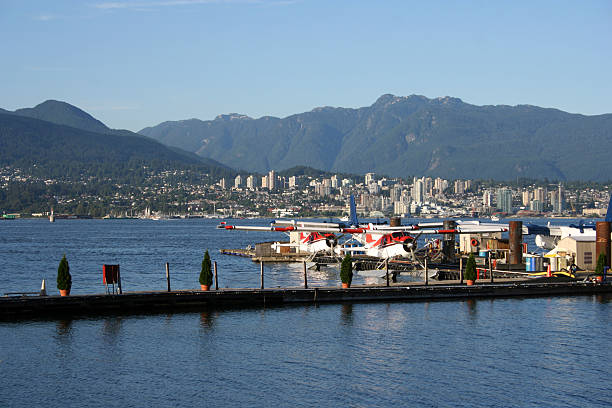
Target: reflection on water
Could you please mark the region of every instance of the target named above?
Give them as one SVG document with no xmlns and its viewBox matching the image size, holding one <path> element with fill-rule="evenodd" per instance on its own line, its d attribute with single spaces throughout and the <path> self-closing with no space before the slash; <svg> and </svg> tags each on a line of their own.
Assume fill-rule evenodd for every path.
<svg viewBox="0 0 612 408">
<path fill-rule="evenodd" d="M 474 300 L 460 302 L 366 303 L 322 304 L 318 306 L 233 310 L 204 310 L 194 313 L 144 315 L 14 323 L 0 323 L 1 406 L 187 406 L 201 405 L 203 396 L 214 389 L 215 406 L 429 406 L 607 406 L 612 399 L 612 391 L 602 379 L 611 377 L 608 342 L 612 335 L 608 297 L 580 297 Z M 65 401 L 49 397 L 57 394 L 59 377 L 63 388 L 72 390 Z"/>
<path fill-rule="evenodd" d="M 205 310 L 207 311 L 202 311 L 200 314 L 200 326 L 204 329 L 211 329 L 213 326 L 214 320 L 213 311 L 209 310 Z"/>
<path fill-rule="evenodd" d="M 351 325 L 353 321 L 353 304 L 351 303 L 343 303 L 341 306 L 341 318 L 342 324 L 347 325 Z"/>
</svg>

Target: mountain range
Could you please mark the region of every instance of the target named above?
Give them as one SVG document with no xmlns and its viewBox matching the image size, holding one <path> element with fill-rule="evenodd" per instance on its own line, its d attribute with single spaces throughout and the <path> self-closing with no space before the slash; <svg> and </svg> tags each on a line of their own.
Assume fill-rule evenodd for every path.
<svg viewBox="0 0 612 408">
<path fill-rule="evenodd" d="M 369 172 L 405 177 L 426 175 L 435 177 L 509 180 L 521 177 L 540 179 L 606 181 L 612 179 L 612 163 L 608 158 L 608 152 L 612 151 L 612 114 L 588 116 L 528 105 L 508 106 L 476 106 L 451 97 L 430 99 L 416 95 L 401 97 L 388 94 L 382 96 L 371 106 L 354 109 L 325 107 L 283 118 L 267 116 L 255 119 L 239 114 L 220 115 L 213 120 L 206 121 L 195 119 L 165 122 L 153 127 L 142 129 L 139 133 L 162 142 L 218 161 L 228 166 L 255 172 L 277 171 L 300 165 L 308 166 L 327 171 L 363 174 Z"/>
<path fill-rule="evenodd" d="M 606 181 L 612 180 L 612 163 L 607 156 L 612 149 L 612 114 L 588 116 L 528 105 L 508 106 L 477 106 L 449 97 L 431 99 L 415 95 L 404 97 L 384 94 L 371 106 L 356 109 L 325 107 L 283 118 L 266 116 L 256 120 L 240 114 L 220 115 L 209 122 L 196 119 L 166 122 L 142 130 L 138 133 L 110 128 L 81 109 L 64 102 L 49 100 L 34 107 L 9 111 L 0 109 L 0 165 L 43 168 L 58 174 L 69 171 L 75 174 L 95 171 L 100 168 L 128 171 L 132 163 L 179 168 L 194 165 L 203 172 L 231 177 L 237 169 L 262 173 L 273 169 L 279 171 L 306 166 L 324 171 L 358 174 L 369 172 L 403 177 L 427 175 L 453 179 L 462 178 L 509 180 L 519 177 L 556 180 Z"/>
</svg>

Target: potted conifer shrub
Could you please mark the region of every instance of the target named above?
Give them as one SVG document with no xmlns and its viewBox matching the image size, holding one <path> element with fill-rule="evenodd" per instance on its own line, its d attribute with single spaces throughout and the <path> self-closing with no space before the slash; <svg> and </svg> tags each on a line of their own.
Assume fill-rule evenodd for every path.
<svg viewBox="0 0 612 408">
<path fill-rule="evenodd" d="M 351 284 L 353 275 L 352 266 L 352 260 L 350 254 L 347 253 L 343 259 L 341 265 L 340 277 L 342 284 L 342 288 L 349 288 Z"/>
<path fill-rule="evenodd" d="M 58 267 L 57 280 L 57 287 L 59 290 L 61 296 L 68 296 L 70 293 L 72 281 L 71 280 L 71 276 L 69 272 L 69 265 L 67 260 L 65 254 L 64 255 L 60 262 Z"/>
<path fill-rule="evenodd" d="M 603 277 L 604 267 L 605 267 L 607 262 L 606 257 L 604 253 L 601 253 L 598 258 L 596 267 L 595 272 L 596 280 L 601 283 L 603 281 Z"/>
<path fill-rule="evenodd" d="M 199 278 L 199 283 L 200 281 L 202 291 L 208 291 L 212 284 L 213 276 L 211 265 L 211 260 L 208 251 L 206 251 L 203 258 L 201 266 L 201 270 Z"/>
<path fill-rule="evenodd" d="M 476 280 L 477 276 L 476 269 L 476 265 L 474 255 L 472 252 L 469 256 L 464 274 L 464 276 L 466 280 L 467 285 L 469 286 L 473 285 Z"/>
</svg>

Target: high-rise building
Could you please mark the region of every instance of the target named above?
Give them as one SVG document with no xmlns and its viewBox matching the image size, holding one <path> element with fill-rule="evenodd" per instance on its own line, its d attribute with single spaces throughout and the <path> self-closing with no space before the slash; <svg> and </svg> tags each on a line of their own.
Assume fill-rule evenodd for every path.
<svg viewBox="0 0 612 408">
<path fill-rule="evenodd" d="M 337 189 L 339 187 L 339 183 L 337 175 L 333 175 L 331 178 L 331 187 Z"/>
<path fill-rule="evenodd" d="M 524 190 L 521 195 L 522 201 L 522 205 L 525 206 L 529 205 L 532 199 L 532 192 L 528 190 Z"/>
<path fill-rule="evenodd" d="M 237 175 L 235 178 L 234 183 L 234 188 L 240 188 L 242 185 L 242 177 L 241 175 Z"/>
<path fill-rule="evenodd" d="M 499 188 L 497 192 L 497 209 L 505 213 L 512 213 L 512 190 L 505 188 Z"/>
<path fill-rule="evenodd" d="M 367 186 L 373 182 L 374 182 L 375 178 L 375 173 L 366 173 L 365 176 L 365 185 Z"/>
<path fill-rule="evenodd" d="M 459 195 L 465 193 L 465 185 L 463 180 L 456 180 L 454 184 L 454 193 Z"/>
<path fill-rule="evenodd" d="M 424 189 L 423 180 L 421 179 L 417 179 L 416 176 L 413 180 L 412 193 L 412 197 L 413 201 L 421 205 L 424 201 Z"/>
<path fill-rule="evenodd" d="M 490 190 L 485 190 L 483 194 L 482 201 L 483 206 L 487 207 L 491 207 L 492 205 L 492 194 Z"/>
<path fill-rule="evenodd" d="M 295 188 L 297 185 L 297 177 L 295 176 L 290 176 L 289 179 L 289 188 Z"/>
<path fill-rule="evenodd" d="M 255 184 L 255 179 L 253 175 L 249 175 L 246 180 L 246 186 L 247 188 L 252 190 L 256 187 Z"/>
<path fill-rule="evenodd" d="M 269 188 L 268 183 L 268 176 L 262 176 L 261 183 L 261 187 L 264 188 Z"/>
<path fill-rule="evenodd" d="M 274 190 L 276 186 L 276 177 L 275 172 L 274 170 L 270 170 L 268 174 L 268 184 L 267 186 L 269 190 Z"/>
</svg>

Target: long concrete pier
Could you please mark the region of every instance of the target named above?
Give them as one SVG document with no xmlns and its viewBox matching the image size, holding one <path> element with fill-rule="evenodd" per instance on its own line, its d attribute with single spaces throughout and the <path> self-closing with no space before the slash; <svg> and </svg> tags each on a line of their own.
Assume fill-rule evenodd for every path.
<svg viewBox="0 0 612 408">
<path fill-rule="evenodd" d="M 219 307 L 226 308 L 278 306 L 282 305 L 355 302 L 404 302 L 433 301 L 484 298 L 544 296 L 590 295 L 612 293 L 612 283 L 597 284 L 589 282 L 533 283 L 516 283 L 480 284 L 474 286 L 456 285 L 428 285 L 418 284 L 407 286 L 374 287 L 370 286 L 360 286 L 347 289 L 332 287 L 311 288 L 257 289 L 226 289 L 209 291 L 185 290 L 166 292 L 133 292 L 116 295 L 101 294 L 93 295 L 74 295 L 66 297 L 54 296 L 34 296 L 4 297 L 0 298 L 0 320 L 45 317 L 85 316 L 111 314 L 152 313 L 185 310 L 192 311 Z"/>
</svg>

